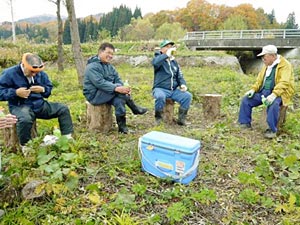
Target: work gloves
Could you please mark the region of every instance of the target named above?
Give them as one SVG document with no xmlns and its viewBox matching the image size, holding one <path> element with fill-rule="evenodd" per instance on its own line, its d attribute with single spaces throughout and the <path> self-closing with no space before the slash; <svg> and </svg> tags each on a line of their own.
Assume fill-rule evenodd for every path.
<svg viewBox="0 0 300 225">
<path fill-rule="evenodd" d="M 273 93 L 271 94 L 266 97 L 266 103 L 268 106 L 272 104 L 273 103 L 277 96 Z"/>
<path fill-rule="evenodd" d="M 183 84 L 180 86 L 180 90 L 183 92 L 186 92 L 188 88 L 187 87 L 187 86 Z"/>
<path fill-rule="evenodd" d="M 247 91 L 245 94 L 248 98 L 252 98 L 255 92 L 255 91 L 251 89 L 252 90 Z"/>
<path fill-rule="evenodd" d="M 170 48 L 169 48 L 166 53 L 166 55 L 170 58 L 172 55 L 173 57 L 174 52 L 175 54 L 176 48 L 174 47 Z"/>
</svg>

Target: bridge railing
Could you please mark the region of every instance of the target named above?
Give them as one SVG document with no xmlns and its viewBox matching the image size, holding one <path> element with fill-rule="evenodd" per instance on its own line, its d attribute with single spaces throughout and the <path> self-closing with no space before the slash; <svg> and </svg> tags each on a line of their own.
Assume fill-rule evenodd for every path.
<svg viewBox="0 0 300 225">
<path fill-rule="evenodd" d="M 209 31 L 205 31 L 189 32 L 185 35 L 184 40 L 191 40 L 212 39 L 281 39 L 296 38 L 300 38 L 300 29 L 266 29 L 264 30 L 231 30 Z"/>
</svg>

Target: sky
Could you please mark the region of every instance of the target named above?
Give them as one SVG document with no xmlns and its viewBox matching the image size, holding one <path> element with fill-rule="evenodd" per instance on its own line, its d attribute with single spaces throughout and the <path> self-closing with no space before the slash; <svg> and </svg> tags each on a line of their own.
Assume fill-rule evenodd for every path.
<svg viewBox="0 0 300 225">
<path fill-rule="evenodd" d="M 185 7 L 190 0 L 108 0 L 104 1 L 98 0 L 74 0 L 76 17 L 83 17 L 99 13 L 107 13 L 112 11 L 113 7 L 118 7 L 122 4 L 128 6 L 133 12 L 136 7 L 140 7 L 143 15 L 150 12 L 155 13 L 161 10 L 172 10 Z M 296 17 L 296 22 L 300 27 L 300 7 L 296 7 L 298 0 L 225 0 L 206 0 L 207 2 L 219 5 L 223 4 L 229 6 L 236 6 L 243 3 L 247 3 L 252 4 L 255 9 L 259 8 L 263 8 L 266 13 L 271 13 L 272 9 L 274 9 L 276 18 L 278 22 L 285 22 L 290 13 L 294 12 Z M 56 15 L 56 5 L 46 0 L 12 0 L 14 7 L 14 19 L 15 21 L 26 18 L 39 15 L 46 14 Z M 0 22 L 7 21 L 11 21 L 10 5 L 9 4 L 10 0 L 0 0 Z M 67 16 L 67 13 L 64 7 L 62 7 L 62 15 Z"/>
</svg>

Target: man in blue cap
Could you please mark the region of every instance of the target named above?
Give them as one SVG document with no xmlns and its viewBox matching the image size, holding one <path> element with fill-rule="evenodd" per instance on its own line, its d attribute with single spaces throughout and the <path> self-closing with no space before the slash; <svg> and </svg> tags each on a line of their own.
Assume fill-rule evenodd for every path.
<svg viewBox="0 0 300 225">
<path fill-rule="evenodd" d="M 164 108 L 166 103 L 166 99 L 169 98 L 176 102 L 178 102 L 180 106 L 179 108 L 177 124 L 180 125 L 186 125 L 186 118 L 188 110 L 189 110 L 192 98 L 192 95 L 189 91 L 188 93 L 185 79 L 179 65 L 175 59 L 174 54 L 176 52 L 176 48 L 174 46 L 174 42 L 169 40 L 164 40 L 160 45 L 160 51 L 155 52 L 155 56 L 152 61 L 152 64 L 154 68 L 154 79 L 152 93 L 155 100 L 155 116 L 156 124 L 159 125 L 162 120 L 163 107 Z"/>
</svg>

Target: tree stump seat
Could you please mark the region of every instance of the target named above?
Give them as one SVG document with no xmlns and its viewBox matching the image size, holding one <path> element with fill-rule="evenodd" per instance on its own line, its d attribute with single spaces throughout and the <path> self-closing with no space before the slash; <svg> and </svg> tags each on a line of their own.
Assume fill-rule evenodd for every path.
<svg viewBox="0 0 300 225">
<path fill-rule="evenodd" d="M 113 120 L 112 109 L 111 105 L 107 104 L 95 105 L 90 104 L 87 100 L 86 102 L 86 108 L 87 124 L 87 128 L 90 130 L 97 131 L 102 133 L 106 133 L 111 130 L 111 129 L 113 125 Z"/>
<path fill-rule="evenodd" d="M 174 109 L 175 103 L 172 99 L 168 98 L 166 100 L 165 108 L 164 106 L 163 113 L 163 121 L 167 124 L 172 124 L 174 121 Z"/>
<path fill-rule="evenodd" d="M 287 105 L 281 105 L 280 107 L 278 123 L 277 124 L 277 128 L 279 132 L 282 128 L 286 120 L 286 115 L 288 107 Z M 263 124 L 263 128 L 267 129 L 266 128 L 269 126 L 266 124 L 267 112 L 267 108 L 262 110 L 261 118 L 259 122 L 262 124 Z"/>
<path fill-rule="evenodd" d="M 4 145 L 5 147 L 13 149 L 15 151 L 18 149 L 19 145 L 19 140 L 17 134 L 16 128 L 16 124 L 15 124 L 11 126 L 13 127 L 3 129 L 3 135 Z M 35 120 L 34 122 L 31 131 L 31 137 L 33 138 L 37 137 L 37 125 Z"/>
</svg>

